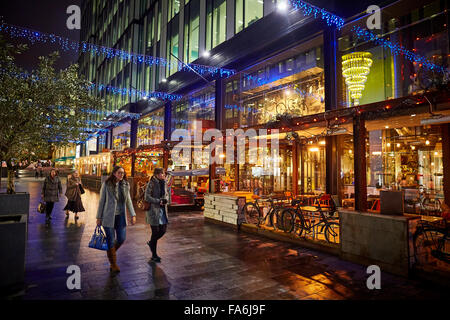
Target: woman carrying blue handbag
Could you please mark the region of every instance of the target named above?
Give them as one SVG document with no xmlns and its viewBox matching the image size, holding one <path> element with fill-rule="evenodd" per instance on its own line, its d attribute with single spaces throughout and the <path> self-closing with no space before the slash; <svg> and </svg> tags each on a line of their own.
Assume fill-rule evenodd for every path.
<svg viewBox="0 0 450 320">
<path fill-rule="evenodd" d="M 97 215 L 97 226 L 103 226 L 105 233 L 108 247 L 107 254 L 110 264 L 110 270 L 113 274 L 121 271 L 117 264 L 117 259 L 116 252 L 124 242 L 126 238 L 126 228 L 127 224 L 126 211 L 127 207 L 131 217 L 131 222 L 134 226 L 136 222 L 136 216 L 130 194 L 130 185 L 127 180 L 124 168 L 119 166 L 115 166 L 106 181 L 102 185 L 100 192 L 100 197 Z"/>
</svg>

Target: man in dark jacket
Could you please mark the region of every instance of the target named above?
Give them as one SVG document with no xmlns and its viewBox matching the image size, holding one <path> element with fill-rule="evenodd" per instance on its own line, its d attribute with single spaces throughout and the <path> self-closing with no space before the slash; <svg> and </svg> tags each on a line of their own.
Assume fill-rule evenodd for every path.
<svg viewBox="0 0 450 320">
<path fill-rule="evenodd" d="M 146 221 L 151 227 L 152 233 L 150 241 L 147 243 L 150 248 L 152 255 L 151 260 L 155 262 L 161 262 L 161 258 L 157 254 L 157 242 L 166 232 L 168 221 L 167 213 L 168 193 L 165 177 L 164 169 L 160 168 L 155 168 L 153 177 L 150 180 L 146 188 L 144 200 L 150 204 L 150 208 L 146 213 Z"/>
<path fill-rule="evenodd" d="M 52 169 L 49 174 L 44 181 L 42 192 L 42 198 L 46 203 L 46 223 L 48 224 L 50 223 L 51 215 L 54 205 L 54 203 L 59 201 L 59 195 L 62 194 L 62 186 L 55 169 Z"/>
</svg>

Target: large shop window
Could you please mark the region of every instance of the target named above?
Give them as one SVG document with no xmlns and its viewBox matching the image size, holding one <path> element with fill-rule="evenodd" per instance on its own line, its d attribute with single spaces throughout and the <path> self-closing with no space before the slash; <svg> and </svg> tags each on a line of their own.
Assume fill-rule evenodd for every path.
<svg viewBox="0 0 450 320">
<path fill-rule="evenodd" d="M 195 129 L 194 125 L 194 121 L 201 121 L 203 130 L 210 128 L 215 128 L 215 114 L 214 110 L 215 104 L 215 89 L 214 84 L 197 92 L 187 96 L 186 98 L 179 102 L 173 103 L 172 108 L 172 126 L 171 124 L 172 131 L 176 129 L 185 129 L 189 130 L 192 136 Z"/>
<path fill-rule="evenodd" d="M 388 123 L 384 120 L 367 121 L 366 126 L 368 131 L 367 146 L 367 190 L 370 209 L 377 211 L 379 207 L 370 204 L 379 201 L 380 190 L 403 190 L 405 213 L 417 213 L 429 215 L 440 215 L 443 198 L 443 183 L 442 138 L 440 126 L 421 126 L 417 116 L 406 116 L 390 119 Z"/>
<path fill-rule="evenodd" d="M 184 61 L 190 63 L 198 58 L 199 54 L 199 19 L 200 5 L 199 0 L 194 0 L 189 3 L 185 8 L 185 17 L 184 54 Z"/>
<path fill-rule="evenodd" d="M 215 86 L 212 85 L 187 96 L 184 100 L 173 104 L 172 109 L 172 130 L 181 129 L 187 129 L 192 139 L 195 132 L 201 131 L 203 133 L 208 129 L 215 128 Z M 174 161 L 174 159 L 169 160 L 169 170 L 174 171 L 187 171 L 186 176 L 176 175 L 173 183 L 174 187 L 196 191 L 194 190 L 205 192 L 209 189 L 209 182 L 207 170 L 209 166 L 209 155 L 203 145 L 202 152 L 199 158 L 194 157 L 198 154 L 193 152 L 200 146 L 192 146 L 190 160 L 181 163 Z M 203 170 L 201 175 L 198 172 L 193 175 L 192 170 Z"/>
<path fill-rule="evenodd" d="M 424 89 L 429 88 L 433 81 L 442 81 L 442 75 L 437 72 L 428 71 L 420 62 L 408 59 L 403 55 L 393 55 L 390 49 L 363 38 L 358 37 L 352 28 L 359 27 L 366 30 L 366 19 L 361 19 L 344 27 L 341 31 L 339 39 L 339 61 L 338 67 L 339 81 L 339 106 L 344 107 L 367 104 L 412 95 Z M 413 53 L 425 57 L 428 61 L 440 66 L 447 66 L 449 48 L 448 25 L 448 14 L 440 5 L 441 1 L 435 1 L 425 5 L 414 4 L 409 1 L 399 1 L 385 10 L 381 11 L 382 28 L 380 36 L 384 39 L 394 44 L 399 45 Z M 413 9 L 405 13 L 405 7 Z"/>
<path fill-rule="evenodd" d="M 235 11 L 236 9 L 235 26 L 235 33 L 242 31 L 242 30 L 258 20 L 263 17 L 264 2 L 261 0 L 236 0 L 236 4 Z"/>
<path fill-rule="evenodd" d="M 226 40 L 226 0 L 211 0 L 207 2 L 207 6 L 206 29 L 206 50 L 211 50 L 212 49 Z"/>
<path fill-rule="evenodd" d="M 164 138 L 164 108 L 163 108 L 149 114 L 149 115 L 139 120 L 138 127 L 137 138 L 137 142 L 138 146 L 147 145 L 155 145 L 160 143 Z"/>
<path fill-rule="evenodd" d="M 324 84 L 322 38 L 317 38 L 286 53 L 282 54 L 248 70 L 241 72 L 230 78 L 226 84 L 226 98 L 224 114 L 224 127 L 228 128 L 239 127 L 248 127 L 267 123 L 276 120 L 279 116 L 297 117 L 324 112 Z"/>
</svg>

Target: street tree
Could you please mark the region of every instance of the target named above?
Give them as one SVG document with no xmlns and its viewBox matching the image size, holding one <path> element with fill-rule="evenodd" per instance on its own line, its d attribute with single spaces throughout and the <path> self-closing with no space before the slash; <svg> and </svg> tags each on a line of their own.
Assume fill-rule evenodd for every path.
<svg viewBox="0 0 450 320">
<path fill-rule="evenodd" d="M 56 52 L 44 57 L 39 57 L 39 66 L 30 72 L 26 72 L 16 64 L 16 57 L 28 49 L 25 45 L 12 45 L 0 36 L 0 159 L 6 162 L 8 170 L 7 194 L 15 193 L 14 180 L 14 173 L 22 159 L 30 159 L 31 155 L 46 153 L 49 149 L 66 145 L 85 139 L 87 134 L 83 131 L 89 116 L 83 109 L 99 109 L 103 107 L 103 101 L 92 94 L 90 83 L 79 76 L 78 66 L 74 64 L 63 70 L 55 70 L 55 63 L 60 55 Z"/>
</svg>

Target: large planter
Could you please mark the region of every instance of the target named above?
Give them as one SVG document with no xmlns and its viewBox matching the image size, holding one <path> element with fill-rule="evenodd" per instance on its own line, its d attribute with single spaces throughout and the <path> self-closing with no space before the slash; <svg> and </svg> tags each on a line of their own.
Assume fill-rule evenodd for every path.
<svg viewBox="0 0 450 320">
<path fill-rule="evenodd" d="M 0 194 L 0 292 L 12 292 L 23 288 L 25 275 L 25 257 L 27 238 L 27 226 L 29 210 L 30 195 L 27 193 L 19 193 L 15 194 Z"/>
</svg>

